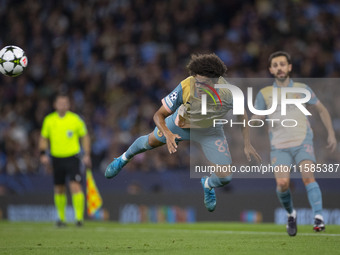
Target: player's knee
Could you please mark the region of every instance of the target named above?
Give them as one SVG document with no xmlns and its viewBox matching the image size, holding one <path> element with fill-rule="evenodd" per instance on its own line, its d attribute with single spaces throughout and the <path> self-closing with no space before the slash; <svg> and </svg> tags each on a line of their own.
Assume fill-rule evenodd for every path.
<svg viewBox="0 0 340 255">
<path fill-rule="evenodd" d="M 288 190 L 289 186 L 289 179 L 277 179 L 277 190 L 281 192 L 283 192 L 287 190 Z"/>
<path fill-rule="evenodd" d="M 54 193 L 59 194 L 64 194 L 66 192 L 66 188 L 65 185 L 55 185 L 54 188 Z"/>
<path fill-rule="evenodd" d="M 159 141 L 153 141 L 155 140 L 150 141 L 149 139 L 148 144 L 149 146 L 153 148 L 155 147 L 159 147 L 157 146 Z"/>
<path fill-rule="evenodd" d="M 313 178 L 304 178 L 302 179 L 305 186 L 306 186 L 311 183 L 315 182 L 315 178 L 311 177 Z"/>
<path fill-rule="evenodd" d="M 157 139 L 156 138 L 153 133 L 152 133 L 148 135 L 148 144 L 151 148 L 155 148 L 160 146 L 165 144 Z"/>
<path fill-rule="evenodd" d="M 70 181 L 69 187 L 72 194 L 79 193 L 77 192 L 82 192 L 82 187 L 80 183 L 76 181 Z"/>
</svg>

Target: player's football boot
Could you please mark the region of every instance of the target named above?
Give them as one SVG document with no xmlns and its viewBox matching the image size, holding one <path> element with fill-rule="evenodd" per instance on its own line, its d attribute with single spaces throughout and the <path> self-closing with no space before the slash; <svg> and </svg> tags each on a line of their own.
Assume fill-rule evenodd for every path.
<svg viewBox="0 0 340 255">
<path fill-rule="evenodd" d="M 65 222 L 63 221 L 59 220 L 56 222 L 56 226 L 62 228 L 62 227 L 66 227 L 67 226 Z"/>
<path fill-rule="evenodd" d="M 122 159 L 122 155 L 119 157 L 114 159 L 107 167 L 105 173 L 105 177 L 108 179 L 115 177 L 128 162 Z"/>
<path fill-rule="evenodd" d="M 215 193 L 214 188 L 208 189 L 210 188 L 205 187 L 205 183 L 207 178 L 209 177 L 205 176 L 201 178 L 201 182 L 204 192 L 204 203 L 207 210 L 211 212 L 215 210 L 216 204 L 216 197 Z"/>
<path fill-rule="evenodd" d="M 313 230 L 316 232 L 320 232 L 325 230 L 325 225 L 323 220 L 316 218 L 315 218 Z"/>
<path fill-rule="evenodd" d="M 287 232 L 289 236 L 295 236 L 297 233 L 297 222 L 296 217 L 297 219 L 296 214 L 294 218 L 294 216 L 288 216 L 288 222 L 286 228 L 287 226 Z"/>
<path fill-rule="evenodd" d="M 78 227 L 82 227 L 83 226 L 83 222 L 81 221 L 76 221 L 75 225 Z"/>
</svg>

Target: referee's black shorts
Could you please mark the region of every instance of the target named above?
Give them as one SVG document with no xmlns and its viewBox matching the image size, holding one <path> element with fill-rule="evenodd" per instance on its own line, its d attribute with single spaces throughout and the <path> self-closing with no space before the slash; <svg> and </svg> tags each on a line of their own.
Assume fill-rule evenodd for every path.
<svg viewBox="0 0 340 255">
<path fill-rule="evenodd" d="M 78 156 L 77 155 L 75 156 L 63 158 L 52 157 L 52 163 L 54 180 L 54 184 L 57 185 L 64 185 L 66 182 L 67 177 L 68 177 L 70 181 L 75 181 L 81 183 L 82 179 L 80 171 L 80 160 Z"/>
</svg>

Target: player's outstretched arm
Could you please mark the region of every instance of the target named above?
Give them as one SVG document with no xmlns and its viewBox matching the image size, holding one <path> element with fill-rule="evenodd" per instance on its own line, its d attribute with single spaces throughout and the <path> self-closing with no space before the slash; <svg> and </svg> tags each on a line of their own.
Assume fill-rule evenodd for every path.
<svg viewBox="0 0 340 255">
<path fill-rule="evenodd" d="M 177 150 L 177 145 L 175 139 L 178 138 L 182 138 L 177 134 L 175 134 L 170 131 L 166 125 L 165 118 L 172 114 L 168 112 L 164 106 L 161 106 L 157 112 L 154 115 L 153 119 L 155 123 L 159 130 L 163 133 L 166 138 L 166 143 L 170 154 L 175 153 Z"/>
<path fill-rule="evenodd" d="M 332 124 L 331 118 L 329 113 L 326 107 L 325 107 L 320 101 L 315 104 L 315 108 L 316 108 L 325 127 L 328 133 L 327 145 L 326 149 L 327 148 L 331 150 L 331 152 L 335 151 L 337 145 L 337 141 L 336 139 L 334 130 Z"/>
<path fill-rule="evenodd" d="M 261 157 L 260 156 L 257 152 L 252 145 L 250 141 L 249 128 L 247 124 L 248 122 L 248 117 L 246 113 L 243 115 L 239 115 L 238 117 L 238 121 L 244 122 L 245 124 L 242 129 L 242 133 L 244 141 L 244 152 L 246 156 L 248 161 L 251 161 L 251 156 L 253 156 L 258 163 L 262 161 Z"/>
</svg>

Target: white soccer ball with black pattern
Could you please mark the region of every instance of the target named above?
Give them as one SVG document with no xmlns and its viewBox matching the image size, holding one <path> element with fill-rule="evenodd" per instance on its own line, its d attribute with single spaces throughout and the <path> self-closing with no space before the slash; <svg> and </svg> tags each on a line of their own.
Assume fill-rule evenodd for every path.
<svg viewBox="0 0 340 255">
<path fill-rule="evenodd" d="M 5 75 L 7 76 L 14 77 L 20 75 L 24 70 L 27 67 L 28 61 L 27 57 L 22 49 L 16 46 L 7 46 L 0 50 L 0 72 Z"/>
</svg>

